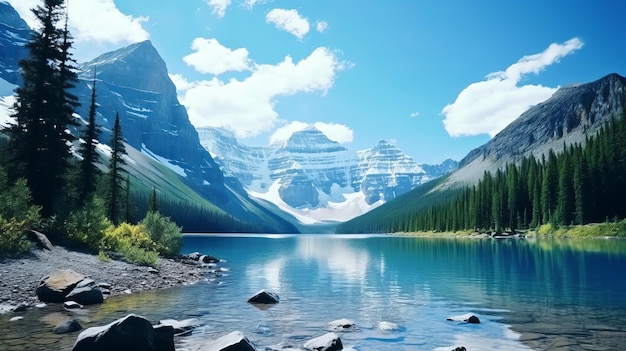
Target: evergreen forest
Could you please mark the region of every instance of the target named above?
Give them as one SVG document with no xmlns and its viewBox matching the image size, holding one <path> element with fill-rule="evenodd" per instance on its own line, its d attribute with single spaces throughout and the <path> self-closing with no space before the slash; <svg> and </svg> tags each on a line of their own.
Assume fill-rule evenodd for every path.
<svg viewBox="0 0 626 351">
<path fill-rule="evenodd" d="M 400 203 L 391 210 L 381 208 L 339 226 L 337 232 L 346 233 L 379 232 L 377 233 L 434 231 L 441 232 L 472 231 L 479 232 L 498 232 L 534 229 L 547 224 L 556 227 L 613 221 L 626 218 L 626 189 L 624 185 L 626 174 L 626 110 L 600 128 L 598 132 L 581 143 L 565 145 L 559 154 L 551 150 L 540 158 L 529 156 L 494 172 L 485 172 L 477 184 L 460 189 L 441 191 L 437 195 L 430 192 L 441 180 L 436 180 L 396 200 Z"/>
</svg>

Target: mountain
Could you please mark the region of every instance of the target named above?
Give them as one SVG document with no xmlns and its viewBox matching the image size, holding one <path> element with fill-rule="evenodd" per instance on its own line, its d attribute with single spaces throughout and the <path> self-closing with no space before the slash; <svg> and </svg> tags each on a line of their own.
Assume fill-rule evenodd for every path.
<svg viewBox="0 0 626 351">
<path fill-rule="evenodd" d="M 613 117 L 618 118 L 626 100 L 626 78 L 614 73 L 589 83 L 572 85 L 561 88 L 547 100 L 530 108 L 484 145 L 473 150 L 460 161 L 459 169 L 452 173 L 441 186 L 446 187 L 456 184 L 474 184 L 483 174 L 485 170 L 492 171 L 531 154 L 539 158 L 550 150 L 559 151 L 566 145 L 574 143 L 584 143 L 586 137 L 598 131 L 601 126 Z"/>
<path fill-rule="evenodd" d="M 80 106 L 75 110 L 79 116 L 87 117 L 95 77 L 97 101 L 97 123 L 103 127 L 100 150 L 104 160 L 110 155 L 107 145 L 116 114 L 120 116 L 123 135 L 127 143 L 128 158 L 126 168 L 130 176 L 133 189 L 147 193 L 154 186 L 160 193 L 161 199 L 185 206 L 189 205 L 206 209 L 213 218 L 206 221 L 232 222 L 235 229 L 294 233 L 298 230 L 291 224 L 249 197 L 236 181 L 226 179 L 208 152 L 200 145 L 197 132 L 190 122 L 185 108 L 179 103 L 174 85 L 169 77 L 166 64 L 150 41 L 144 41 L 104 54 L 89 62 L 78 64 L 79 80 L 72 92 L 79 98 Z M 0 2 L 0 90 L 0 120 L 4 123 L 10 119 L 13 89 L 20 83 L 18 62 L 29 54 L 26 45 L 32 32 L 11 6 L 4 2 Z M 82 129 L 78 128 L 71 131 L 76 135 L 80 135 Z M 217 228 L 205 228 L 209 231 Z"/>
<path fill-rule="evenodd" d="M 0 2 L 0 78 L 14 85 L 19 85 L 21 81 L 21 77 L 18 70 L 18 62 L 29 54 L 26 45 L 32 32 L 29 26 L 9 4 L 5 2 Z M 0 92 L 4 95 L 6 92 Z"/>
<path fill-rule="evenodd" d="M 415 213 L 431 209 L 435 205 L 445 204 L 444 208 L 454 208 L 446 201 L 451 201 L 460 193 L 464 186 L 476 184 L 483 176 L 485 171 L 493 172 L 510 163 L 515 163 L 525 157 L 532 155 L 539 160 L 551 150 L 558 154 L 567 145 L 577 143 L 584 145 L 587 140 L 598 133 L 612 118 L 617 119 L 626 109 L 626 78 L 616 74 L 610 74 L 591 83 L 571 85 L 560 89 L 549 99 L 527 110 L 486 144 L 473 150 L 460 161 L 458 169 L 443 177 L 419 187 L 394 200 L 387 203 L 362 216 L 340 225 L 337 230 L 344 233 L 388 231 L 403 218 L 407 221 L 415 220 Z"/>
<path fill-rule="evenodd" d="M 456 161 L 449 160 L 440 165 L 419 165 L 395 146 L 385 141 L 381 141 L 371 149 L 354 152 L 331 140 L 318 129 L 311 127 L 294 133 L 287 139 L 265 147 L 252 147 L 240 143 L 231 132 L 218 128 L 199 128 L 198 131 L 202 145 L 210 152 L 226 176 L 237 178 L 251 196 L 268 201 L 297 218 L 302 223 L 320 223 L 328 221 L 344 221 L 359 215 L 414 188 L 418 185 L 445 174 L 456 167 Z"/>
</svg>

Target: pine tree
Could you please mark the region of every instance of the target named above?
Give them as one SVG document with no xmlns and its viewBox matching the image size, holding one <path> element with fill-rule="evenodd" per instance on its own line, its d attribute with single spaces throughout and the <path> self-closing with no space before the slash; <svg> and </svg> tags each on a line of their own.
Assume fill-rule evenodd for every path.
<svg viewBox="0 0 626 351">
<path fill-rule="evenodd" d="M 96 183 L 100 172 L 97 166 L 98 162 L 98 157 L 97 148 L 98 138 L 101 132 L 100 128 L 96 123 L 96 75 L 94 72 L 94 76 L 89 113 L 87 126 L 84 131 L 82 137 L 84 143 L 80 145 L 79 154 L 81 157 L 78 183 L 79 203 L 81 205 L 85 203 L 88 198 L 92 195 L 96 188 Z"/>
<path fill-rule="evenodd" d="M 45 0 L 43 6 L 38 6 L 32 11 L 41 26 L 32 36 L 26 46 L 29 50 L 30 57 L 19 62 L 23 81 L 23 85 L 16 90 L 16 99 L 13 116 L 16 121 L 6 129 L 9 136 L 8 151 L 10 158 L 10 177 L 14 179 L 24 177 L 32 193 L 33 202 L 41 206 L 43 216 L 53 215 L 55 202 L 66 184 L 64 178 L 67 172 L 71 155 L 69 145 L 74 140 L 67 127 L 76 124 L 73 115 L 78 99 L 67 91 L 77 82 L 77 77 L 69 51 L 72 46 L 71 37 L 67 28 L 59 28 L 59 23 L 63 16 L 64 0 Z"/>
<path fill-rule="evenodd" d="M 148 211 L 151 212 L 159 212 L 159 206 L 157 196 L 156 187 L 153 187 L 152 192 L 148 206 Z"/>
<path fill-rule="evenodd" d="M 123 165 L 126 164 L 123 158 L 126 153 L 120 122 L 119 114 L 116 114 L 115 122 L 111 137 L 110 146 L 112 151 L 109 166 L 108 197 L 107 195 L 108 211 L 108 217 L 115 223 L 119 223 L 120 218 L 121 196 L 123 191 L 124 173 Z"/>
</svg>

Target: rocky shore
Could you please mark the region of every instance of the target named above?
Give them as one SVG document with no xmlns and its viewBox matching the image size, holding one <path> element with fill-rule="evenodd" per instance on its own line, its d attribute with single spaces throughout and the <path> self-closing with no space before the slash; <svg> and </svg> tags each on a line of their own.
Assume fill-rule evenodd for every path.
<svg viewBox="0 0 626 351">
<path fill-rule="evenodd" d="M 12 311 L 16 308 L 28 308 L 40 302 L 35 292 L 42 278 L 59 270 L 70 269 L 96 281 L 110 284 L 110 296 L 167 288 L 178 285 L 195 283 L 200 279 L 206 269 L 201 264 L 189 264 L 188 260 L 159 258 L 158 269 L 140 266 L 117 260 L 103 261 L 98 256 L 69 250 L 55 245 L 52 250 L 42 249 L 34 249 L 26 256 L 14 259 L 8 258 L 0 260 L 0 314 Z"/>
</svg>

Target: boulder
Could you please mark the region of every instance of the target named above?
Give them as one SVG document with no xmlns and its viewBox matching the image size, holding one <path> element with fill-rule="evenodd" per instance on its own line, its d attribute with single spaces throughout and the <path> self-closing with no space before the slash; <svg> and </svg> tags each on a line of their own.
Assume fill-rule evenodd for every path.
<svg viewBox="0 0 626 351">
<path fill-rule="evenodd" d="M 174 332 L 174 336 L 186 336 L 191 334 L 193 330 L 199 327 L 197 320 L 193 319 L 187 319 L 180 321 L 172 319 L 167 319 L 165 320 L 161 320 L 155 328 L 163 326 L 168 326 L 172 327 Z"/>
<path fill-rule="evenodd" d="M 82 329 L 82 327 L 79 322 L 73 319 L 68 321 L 67 321 L 53 329 L 54 334 L 61 334 L 70 333 L 78 331 Z"/>
<path fill-rule="evenodd" d="M 174 351 L 174 332 L 172 326 L 163 326 L 154 328 L 148 320 L 140 316 L 130 314 L 105 326 L 93 327 L 89 328 L 80 333 L 76 341 L 72 351 L 108 351 L 112 350 L 119 351 L 133 351 L 137 350 L 146 351 Z"/>
<path fill-rule="evenodd" d="M 472 324 L 478 324 L 480 323 L 480 319 L 476 316 L 470 313 L 466 314 L 447 318 L 448 321 L 455 321 L 464 322 Z"/>
<path fill-rule="evenodd" d="M 211 263 L 215 263 L 219 262 L 219 259 L 215 257 L 207 255 L 202 255 L 199 257 L 199 261 L 206 264 Z"/>
<path fill-rule="evenodd" d="M 60 303 L 64 301 L 67 295 L 86 277 L 69 269 L 56 272 L 42 279 L 36 291 L 36 293 L 40 301 L 45 302 Z"/>
<path fill-rule="evenodd" d="M 258 304 L 275 304 L 279 302 L 279 297 L 277 294 L 263 290 L 261 290 L 251 297 L 248 300 L 249 303 Z"/>
<path fill-rule="evenodd" d="M 74 301 L 82 305 L 99 304 L 104 301 L 104 297 L 102 291 L 95 281 L 87 278 L 78 283 L 74 289 L 65 297 L 65 300 L 70 301 Z"/>
<path fill-rule="evenodd" d="M 382 321 L 378 323 L 377 328 L 382 331 L 389 331 L 389 332 L 393 331 L 397 331 L 401 330 L 400 326 L 398 324 L 391 322 Z"/>
<path fill-rule="evenodd" d="M 342 350 L 343 348 L 342 342 L 337 334 L 331 332 L 315 338 L 308 341 L 304 344 L 304 348 L 308 350 L 315 351 L 333 351 Z"/>
<path fill-rule="evenodd" d="M 186 255 L 187 258 L 192 260 L 195 261 L 199 261 L 201 254 L 198 252 L 194 252 Z"/>
<path fill-rule="evenodd" d="M 340 331 L 344 332 L 351 331 L 359 331 L 359 329 L 355 322 L 351 320 L 347 319 L 343 318 L 345 319 L 341 319 L 330 322 L 328 325 L 329 330 L 334 331 Z"/>
<path fill-rule="evenodd" d="M 34 230 L 29 230 L 30 235 L 38 246 L 44 249 L 51 251 L 55 248 L 54 247 L 47 237 L 47 236 L 42 233 L 39 232 Z"/>
<path fill-rule="evenodd" d="M 239 331 L 235 331 L 221 337 L 216 340 L 211 340 L 207 341 L 198 348 L 197 347 L 197 351 L 256 351 L 255 347 L 254 347 L 243 333 Z"/>
</svg>

